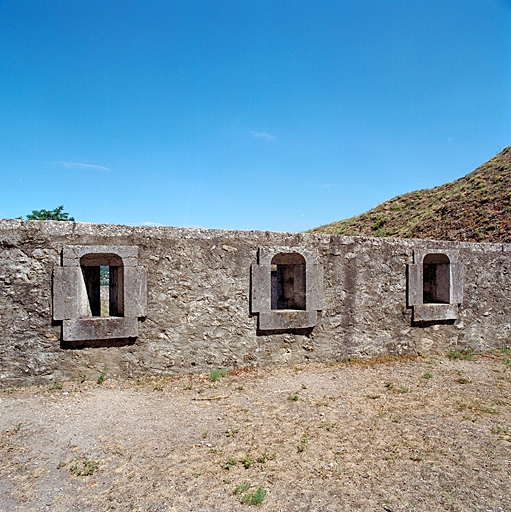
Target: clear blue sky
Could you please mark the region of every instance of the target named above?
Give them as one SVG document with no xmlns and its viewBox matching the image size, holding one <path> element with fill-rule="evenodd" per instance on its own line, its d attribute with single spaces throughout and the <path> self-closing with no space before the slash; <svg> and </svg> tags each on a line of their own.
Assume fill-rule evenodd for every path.
<svg viewBox="0 0 511 512">
<path fill-rule="evenodd" d="M 300 231 L 358 214 L 398 194 L 447 182 L 466 174 L 511 143 L 511 0 L 229 0 L 29 0 L 0 0 L 0 217 L 11 218 L 61 205 L 78 220 L 101 223 L 154 224 L 216 228 Z"/>
</svg>

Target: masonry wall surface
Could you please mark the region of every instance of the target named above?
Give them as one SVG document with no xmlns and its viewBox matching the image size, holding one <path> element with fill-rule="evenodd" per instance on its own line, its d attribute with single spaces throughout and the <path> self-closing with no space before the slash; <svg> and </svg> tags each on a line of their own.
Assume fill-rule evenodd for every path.
<svg viewBox="0 0 511 512">
<path fill-rule="evenodd" d="M 103 371 L 110 376 L 134 376 L 144 374 L 180 374 L 223 367 L 230 368 L 276 363 L 291 364 L 307 360 L 335 361 L 346 358 L 441 352 L 454 348 L 490 349 L 511 345 L 511 245 L 463 243 L 303 234 L 106 225 L 66 222 L 0 220 L 0 386 L 38 384 L 70 379 L 95 378 Z M 62 342 L 62 322 L 52 320 L 52 277 L 54 268 L 61 265 L 64 245 L 138 246 L 138 263 L 147 273 L 147 315 L 138 319 L 138 338 L 81 342 Z M 299 248 L 315 253 L 323 270 L 323 302 L 314 328 L 280 331 L 258 331 L 258 315 L 251 313 L 251 266 L 257 264 L 258 249 L 277 247 Z M 456 320 L 420 325 L 412 323 L 412 308 L 407 306 L 407 266 L 414 263 L 414 251 L 458 251 L 459 261 L 464 267 L 463 299 Z"/>
</svg>

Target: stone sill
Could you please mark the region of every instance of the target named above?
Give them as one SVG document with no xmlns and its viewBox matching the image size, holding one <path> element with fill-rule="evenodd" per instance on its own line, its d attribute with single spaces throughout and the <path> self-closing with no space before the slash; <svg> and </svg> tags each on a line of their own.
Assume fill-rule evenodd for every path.
<svg viewBox="0 0 511 512">
<path fill-rule="evenodd" d="M 263 312 L 259 313 L 259 330 L 278 330 L 297 329 L 314 327 L 317 323 L 317 311 L 293 310 L 289 309 L 287 310 L 273 310 L 270 312 Z"/>
<path fill-rule="evenodd" d="M 138 322 L 137 318 L 112 317 L 92 317 L 90 318 L 72 319 L 63 321 L 63 341 L 70 341 L 105 340 L 107 339 L 126 338 L 138 337 Z"/>
<path fill-rule="evenodd" d="M 413 311 L 413 321 L 416 322 L 443 321 L 441 320 L 454 320 L 458 319 L 458 304 L 425 304 L 421 305 L 415 305 Z"/>
</svg>

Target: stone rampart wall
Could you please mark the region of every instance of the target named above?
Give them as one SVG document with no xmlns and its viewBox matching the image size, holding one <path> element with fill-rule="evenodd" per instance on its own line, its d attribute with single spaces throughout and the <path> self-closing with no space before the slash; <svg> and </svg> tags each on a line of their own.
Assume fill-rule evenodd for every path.
<svg viewBox="0 0 511 512">
<path fill-rule="evenodd" d="M 302 234 L 153 227 L 135 227 L 64 222 L 0 220 L 0 386 L 37 384 L 69 379 L 96 378 L 102 371 L 109 375 L 172 374 L 275 363 L 286 364 L 310 360 L 333 361 L 347 358 L 441 352 L 455 348 L 490 349 L 511 345 L 511 245 L 462 243 Z M 81 256 L 94 246 L 109 266 L 124 256 L 123 278 L 116 278 L 115 290 L 124 289 L 123 305 L 116 305 L 116 316 L 105 318 L 85 318 L 92 302 L 85 265 L 95 265 L 95 255 Z M 306 301 L 294 309 L 276 311 L 269 295 L 276 286 L 274 279 L 282 263 L 287 271 L 306 268 L 302 290 Z M 438 294 L 451 294 L 444 304 L 423 304 L 422 280 L 430 279 L 429 261 L 438 266 L 438 275 L 451 275 L 452 282 L 447 281 L 447 292 L 438 284 Z M 74 290 L 78 278 L 81 291 Z M 86 246 L 82 252 L 73 246 Z"/>
</svg>

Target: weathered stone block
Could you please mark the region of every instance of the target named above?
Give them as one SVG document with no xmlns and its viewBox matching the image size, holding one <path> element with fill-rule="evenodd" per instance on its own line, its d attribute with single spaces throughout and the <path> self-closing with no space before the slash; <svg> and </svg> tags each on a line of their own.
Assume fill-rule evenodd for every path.
<svg viewBox="0 0 511 512">
<path fill-rule="evenodd" d="M 317 311 L 285 310 L 275 310 L 270 312 L 261 312 L 259 315 L 259 329 L 264 330 L 285 330 L 305 328 L 309 328 L 314 327 L 317 323 Z"/>
<path fill-rule="evenodd" d="M 252 279 L 251 284 L 251 309 L 253 313 L 264 311 L 271 311 L 271 265 L 267 264 L 262 265 L 251 265 L 251 275 Z"/>
<path fill-rule="evenodd" d="M 90 316 L 91 312 L 87 298 L 87 294 L 83 277 L 82 272 L 80 267 L 55 267 L 53 273 L 53 320 L 63 320 Z"/>
<path fill-rule="evenodd" d="M 288 254 L 292 254 L 296 253 L 301 255 L 305 260 L 308 264 L 312 264 L 317 263 L 318 258 L 317 253 L 303 247 L 291 246 L 272 246 L 270 247 L 260 247 L 258 251 L 258 263 L 261 265 L 266 264 L 270 265 L 272 260 L 275 256 L 279 254 L 283 255 Z"/>
<path fill-rule="evenodd" d="M 125 317 L 143 317 L 147 315 L 147 273 L 144 267 L 138 266 L 126 267 L 124 270 L 124 313 Z"/>
<path fill-rule="evenodd" d="M 306 268 L 306 310 L 309 311 L 313 310 L 318 311 L 323 310 L 323 299 L 324 295 L 323 284 L 323 269 L 321 265 L 317 264 L 309 264 Z"/>
<path fill-rule="evenodd" d="M 119 338 L 132 338 L 138 336 L 138 323 L 136 318 L 106 317 L 93 317 L 89 318 L 66 320 L 63 321 L 63 341 L 70 341 L 105 340 Z"/>
<path fill-rule="evenodd" d="M 63 266 L 80 266 L 80 261 L 83 256 L 87 255 L 90 260 L 88 264 L 92 266 L 94 263 L 92 259 L 92 255 L 98 255 L 95 265 L 117 265 L 115 257 L 112 263 L 108 263 L 108 255 L 117 256 L 121 258 L 124 266 L 125 267 L 138 265 L 138 247 L 134 246 L 118 246 L 96 245 L 69 245 L 63 247 Z"/>
<path fill-rule="evenodd" d="M 422 272 L 422 265 L 416 264 L 409 264 L 408 267 L 408 306 L 412 306 L 422 304 L 423 300 Z"/>
<path fill-rule="evenodd" d="M 451 303 L 456 304 L 461 304 L 463 301 L 464 275 L 464 268 L 463 264 L 457 263 L 453 263 L 450 265 L 451 269 Z"/>
<path fill-rule="evenodd" d="M 413 322 L 425 322 L 449 320 L 456 320 L 458 317 L 458 304 L 423 304 L 421 305 L 415 305 L 413 312 Z"/>
</svg>

